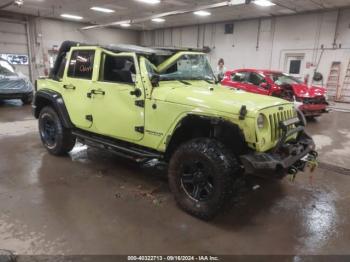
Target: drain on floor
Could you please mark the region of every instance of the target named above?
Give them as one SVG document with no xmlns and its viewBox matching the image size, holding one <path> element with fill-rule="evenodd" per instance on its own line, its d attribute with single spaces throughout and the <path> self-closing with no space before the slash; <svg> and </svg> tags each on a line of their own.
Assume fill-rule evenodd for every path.
<svg viewBox="0 0 350 262">
<path fill-rule="evenodd" d="M 350 169 L 341 167 L 339 166 L 333 165 L 328 163 L 320 162 L 319 164 L 319 168 L 330 171 L 340 174 L 345 175 L 349 175 L 350 177 Z"/>
</svg>

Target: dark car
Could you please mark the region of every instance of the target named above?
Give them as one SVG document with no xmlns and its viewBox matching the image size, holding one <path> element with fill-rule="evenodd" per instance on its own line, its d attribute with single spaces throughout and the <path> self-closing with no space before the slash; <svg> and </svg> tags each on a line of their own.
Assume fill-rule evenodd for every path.
<svg viewBox="0 0 350 262">
<path fill-rule="evenodd" d="M 14 67 L 6 60 L 0 59 L 0 100 L 11 99 L 21 99 L 24 104 L 31 104 L 33 97 L 33 86 L 29 80 L 24 76 L 21 75 L 16 72 Z"/>
<path fill-rule="evenodd" d="M 327 92 L 325 88 L 313 86 L 309 87 L 306 84 L 292 76 L 283 73 L 278 71 L 249 69 L 241 69 L 226 72 L 225 76 L 222 82 L 223 85 L 232 87 L 254 93 L 265 95 L 276 96 L 291 101 L 295 101 L 300 103 L 299 109 L 303 112 L 306 117 L 310 118 L 317 117 L 324 113 L 328 112 Z"/>
</svg>

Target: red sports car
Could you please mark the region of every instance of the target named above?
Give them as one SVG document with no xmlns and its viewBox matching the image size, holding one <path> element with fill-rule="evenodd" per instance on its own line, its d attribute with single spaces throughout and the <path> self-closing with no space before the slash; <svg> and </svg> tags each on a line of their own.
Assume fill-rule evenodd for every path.
<svg viewBox="0 0 350 262">
<path fill-rule="evenodd" d="M 324 113 L 328 112 L 327 109 L 328 104 L 327 100 L 326 89 L 321 87 L 309 87 L 301 81 L 294 77 L 278 71 L 247 69 L 239 69 L 241 70 L 227 71 L 221 83 L 223 85 L 259 94 L 275 96 L 291 101 L 301 102 L 299 108 L 307 117 L 317 117 Z"/>
</svg>

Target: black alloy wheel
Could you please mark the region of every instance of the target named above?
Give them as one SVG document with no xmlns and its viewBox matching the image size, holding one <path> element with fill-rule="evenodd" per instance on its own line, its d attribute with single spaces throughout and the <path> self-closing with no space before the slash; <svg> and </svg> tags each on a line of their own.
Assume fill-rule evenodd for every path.
<svg viewBox="0 0 350 262">
<path fill-rule="evenodd" d="M 182 170 L 181 185 L 188 196 L 192 198 L 197 201 L 205 201 L 211 198 L 213 194 L 214 190 L 214 180 L 211 174 L 212 170 L 201 160 L 195 161 L 190 161 L 183 163 Z"/>
<path fill-rule="evenodd" d="M 43 140 L 48 147 L 54 147 L 56 143 L 57 137 L 57 129 L 54 120 L 48 115 L 44 115 L 42 119 L 42 123 L 41 136 Z"/>
</svg>

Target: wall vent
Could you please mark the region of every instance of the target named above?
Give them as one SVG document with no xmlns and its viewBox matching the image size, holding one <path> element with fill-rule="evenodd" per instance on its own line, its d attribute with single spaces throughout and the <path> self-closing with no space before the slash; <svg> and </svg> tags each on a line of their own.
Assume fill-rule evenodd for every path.
<svg viewBox="0 0 350 262">
<path fill-rule="evenodd" d="M 225 24 L 225 34 L 233 34 L 234 32 L 234 24 L 232 23 L 230 24 Z"/>
</svg>

